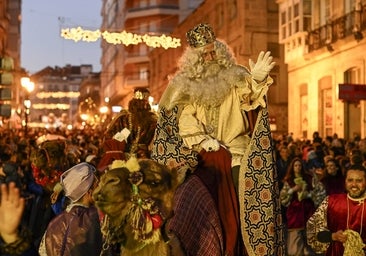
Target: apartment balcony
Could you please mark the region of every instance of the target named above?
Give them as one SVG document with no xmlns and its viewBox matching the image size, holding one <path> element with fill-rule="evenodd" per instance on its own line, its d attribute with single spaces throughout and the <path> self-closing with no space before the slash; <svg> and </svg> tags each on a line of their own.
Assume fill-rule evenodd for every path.
<svg viewBox="0 0 366 256">
<path fill-rule="evenodd" d="M 143 71 L 145 72 L 134 72 L 128 73 L 126 72 L 124 77 L 125 79 L 125 86 L 128 87 L 148 87 L 149 76 L 149 72 L 147 71 Z"/>
<path fill-rule="evenodd" d="M 139 18 L 148 16 L 159 15 L 178 15 L 179 13 L 179 6 L 177 5 L 165 5 L 161 4 L 159 5 L 153 5 L 147 6 L 149 5 L 143 6 L 138 6 L 127 9 L 126 18 L 125 17 L 126 20 L 135 18 Z"/>
<path fill-rule="evenodd" d="M 307 38 L 306 43 L 308 47 L 308 53 L 315 51 L 324 47 L 326 47 L 329 51 L 333 51 L 332 45 L 338 41 L 352 36 L 356 41 L 361 41 L 364 37 L 364 33 L 366 29 L 366 7 L 363 7 L 363 9 L 354 11 L 336 19 L 329 21 L 327 24 L 309 32 Z"/>
<path fill-rule="evenodd" d="M 126 54 L 126 58 L 124 63 L 127 64 L 140 63 L 145 62 L 149 62 L 149 60 L 148 53 L 139 53 L 134 52 Z"/>
</svg>

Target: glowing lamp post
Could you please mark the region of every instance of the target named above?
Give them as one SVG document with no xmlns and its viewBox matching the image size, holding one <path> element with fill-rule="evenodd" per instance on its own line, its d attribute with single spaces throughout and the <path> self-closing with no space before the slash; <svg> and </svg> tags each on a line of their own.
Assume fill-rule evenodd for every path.
<svg viewBox="0 0 366 256">
<path fill-rule="evenodd" d="M 28 131 L 28 121 L 30 112 L 31 102 L 29 98 L 29 94 L 33 91 L 35 86 L 33 82 L 31 82 L 29 77 L 22 77 L 21 80 L 21 85 L 25 90 L 25 98 L 23 102 L 23 103 L 25 110 L 25 121 L 24 125 L 25 131 L 25 135 L 27 135 Z"/>
</svg>

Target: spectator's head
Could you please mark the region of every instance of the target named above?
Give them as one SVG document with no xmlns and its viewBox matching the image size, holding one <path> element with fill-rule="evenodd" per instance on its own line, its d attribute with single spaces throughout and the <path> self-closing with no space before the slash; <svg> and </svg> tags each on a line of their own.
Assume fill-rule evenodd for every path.
<svg viewBox="0 0 366 256">
<path fill-rule="evenodd" d="M 88 163 L 84 162 L 72 167 L 66 171 L 61 175 L 61 184 L 65 193 L 65 196 L 69 198 L 72 202 L 76 202 L 82 198 L 92 187 L 95 180 L 95 176 L 94 174 L 96 170 L 94 166 Z"/>
<path fill-rule="evenodd" d="M 327 158 L 325 164 L 326 162 L 326 167 L 327 175 L 331 176 L 335 176 L 341 172 L 339 172 L 340 168 L 339 165 L 335 159 L 333 158 Z"/>
<path fill-rule="evenodd" d="M 358 164 L 356 165 L 351 165 L 346 172 L 345 187 L 348 194 L 351 198 L 358 199 L 365 198 L 366 184 L 366 170 L 364 166 Z"/>
</svg>

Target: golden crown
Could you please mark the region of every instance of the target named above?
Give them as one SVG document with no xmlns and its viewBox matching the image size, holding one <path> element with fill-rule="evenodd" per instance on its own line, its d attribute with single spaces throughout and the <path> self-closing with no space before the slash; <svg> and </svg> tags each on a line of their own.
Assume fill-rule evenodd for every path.
<svg viewBox="0 0 366 256">
<path fill-rule="evenodd" d="M 188 44 L 192 47 L 196 48 L 204 46 L 213 42 L 216 40 L 216 37 L 213 30 L 209 24 L 200 24 L 195 27 L 187 32 L 186 35 Z"/>
</svg>

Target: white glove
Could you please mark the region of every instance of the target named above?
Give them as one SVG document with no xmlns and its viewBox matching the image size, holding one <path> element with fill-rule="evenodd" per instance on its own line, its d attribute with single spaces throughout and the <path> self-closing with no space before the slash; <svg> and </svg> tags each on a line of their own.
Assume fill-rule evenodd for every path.
<svg viewBox="0 0 366 256">
<path fill-rule="evenodd" d="M 251 71 L 252 77 L 257 81 L 262 81 L 267 77 L 269 73 L 275 65 L 275 62 L 272 62 L 273 58 L 274 57 L 270 56 L 271 52 L 269 51 L 268 50 L 265 54 L 262 50 L 257 58 L 257 62 L 255 64 L 250 58 L 249 60 L 249 64 Z"/>
<path fill-rule="evenodd" d="M 129 129 L 125 128 L 123 130 L 115 134 L 115 135 L 112 137 L 118 141 L 122 142 L 124 139 L 127 143 L 127 138 L 129 137 L 130 133 L 131 133 Z"/>
<path fill-rule="evenodd" d="M 204 141 L 201 144 L 202 148 L 206 150 L 207 152 L 211 152 L 218 151 L 220 148 L 220 143 L 215 139 L 208 139 Z"/>
</svg>

